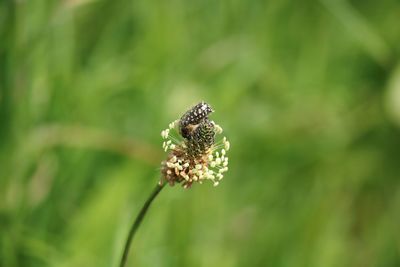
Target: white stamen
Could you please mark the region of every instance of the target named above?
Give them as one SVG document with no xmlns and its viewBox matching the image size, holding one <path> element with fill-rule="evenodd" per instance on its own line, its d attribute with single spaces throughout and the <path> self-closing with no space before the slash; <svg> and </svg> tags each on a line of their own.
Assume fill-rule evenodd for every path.
<svg viewBox="0 0 400 267">
<path fill-rule="evenodd" d="M 217 134 L 221 134 L 223 131 L 222 127 L 221 127 L 217 124 L 215 124 L 215 131 Z"/>
<path fill-rule="evenodd" d="M 175 128 L 175 125 L 177 121 L 174 121 L 169 124 L 169 128 L 171 129 Z"/>
<path fill-rule="evenodd" d="M 225 141 L 224 144 L 226 150 L 227 152 L 230 148 L 230 142 L 229 141 Z"/>
</svg>

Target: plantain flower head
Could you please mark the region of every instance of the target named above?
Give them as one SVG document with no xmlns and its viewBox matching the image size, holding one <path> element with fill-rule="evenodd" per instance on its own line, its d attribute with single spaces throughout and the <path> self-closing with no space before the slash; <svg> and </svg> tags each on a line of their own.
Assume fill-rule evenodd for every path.
<svg viewBox="0 0 400 267">
<path fill-rule="evenodd" d="M 228 171 L 228 161 L 227 152 L 230 148 L 230 142 L 224 137 L 216 142 L 217 136 L 223 133 L 222 128 L 207 117 L 215 111 L 205 102 L 200 102 L 185 113 L 181 118 L 170 123 L 168 128 L 162 131 L 161 135 L 164 141 L 163 146 L 164 151 L 168 152 L 167 159 L 161 163 L 161 177 L 160 184 L 167 182 L 172 186 L 179 182 L 185 188 L 189 188 L 196 182 L 201 184 L 206 180 L 210 180 L 216 187 L 224 177 L 224 173 Z"/>
</svg>

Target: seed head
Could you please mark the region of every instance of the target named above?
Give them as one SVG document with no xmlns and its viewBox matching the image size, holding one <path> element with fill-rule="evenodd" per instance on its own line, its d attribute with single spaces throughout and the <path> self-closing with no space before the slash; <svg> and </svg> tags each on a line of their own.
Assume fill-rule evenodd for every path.
<svg viewBox="0 0 400 267">
<path fill-rule="evenodd" d="M 223 178 L 223 174 L 228 171 L 228 158 L 226 154 L 231 147 L 225 136 L 220 142 L 215 142 L 216 135 L 222 133 L 222 128 L 213 121 L 208 118 L 208 115 L 213 112 L 212 108 L 205 102 L 200 102 L 185 113 L 180 119 L 170 123 L 168 128 L 162 131 L 161 135 L 163 139 L 163 149 L 169 152 L 166 160 L 162 162 L 161 167 L 162 178 L 160 183 L 168 182 L 172 186 L 176 183 L 181 183 L 184 188 L 190 188 L 193 183 L 197 182 L 201 184 L 204 180 L 211 180 L 216 187 Z"/>
</svg>

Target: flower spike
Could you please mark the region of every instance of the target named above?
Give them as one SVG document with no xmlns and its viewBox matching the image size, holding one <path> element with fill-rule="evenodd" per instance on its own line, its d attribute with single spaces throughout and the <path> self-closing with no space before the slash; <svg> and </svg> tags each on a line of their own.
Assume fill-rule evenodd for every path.
<svg viewBox="0 0 400 267">
<path fill-rule="evenodd" d="M 228 171 L 228 158 L 226 155 L 230 148 L 230 144 L 224 136 L 218 147 L 215 143 L 216 136 L 223 132 L 222 128 L 207 117 L 214 112 L 210 105 L 204 102 L 200 102 L 185 113 L 180 119 L 170 123 L 168 128 L 162 131 L 161 135 L 163 139 L 163 149 L 169 152 L 166 160 L 162 162 L 161 170 L 162 176 L 160 184 L 168 183 L 172 186 L 179 182 L 185 188 L 189 188 L 196 182 L 201 184 L 204 180 L 208 180 L 212 181 L 214 186 L 218 185 L 220 180 L 224 178 L 224 173 Z M 223 147 L 220 151 L 221 146 Z"/>
</svg>

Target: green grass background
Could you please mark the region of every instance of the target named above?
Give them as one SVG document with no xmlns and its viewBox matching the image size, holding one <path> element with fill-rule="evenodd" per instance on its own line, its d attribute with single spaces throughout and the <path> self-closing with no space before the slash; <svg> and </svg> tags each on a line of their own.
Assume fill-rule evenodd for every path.
<svg viewBox="0 0 400 267">
<path fill-rule="evenodd" d="M 231 142 L 230 169 L 220 186 L 214 188 L 210 182 L 186 191 L 179 187 L 167 187 L 156 200 L 134 241 L 128 266 L 181 266 L 202 267 L 258 266 L 287 267 L 400 266 L 400 72 L 398 67 L 400 47 L 400 3 L 396 0 L 247 1 L 231 0 L 216 1 L 74 0 L 2 0 L 0 8 L 0 266 L 55 267 L 117 266 L 130 223 L 159 178 L 159 163 L 166 155 L 162 152 L 160 131 L 193 104 L 205 99 L 216 111 L 211 117 L 222 126 Z"/>
</svg>

